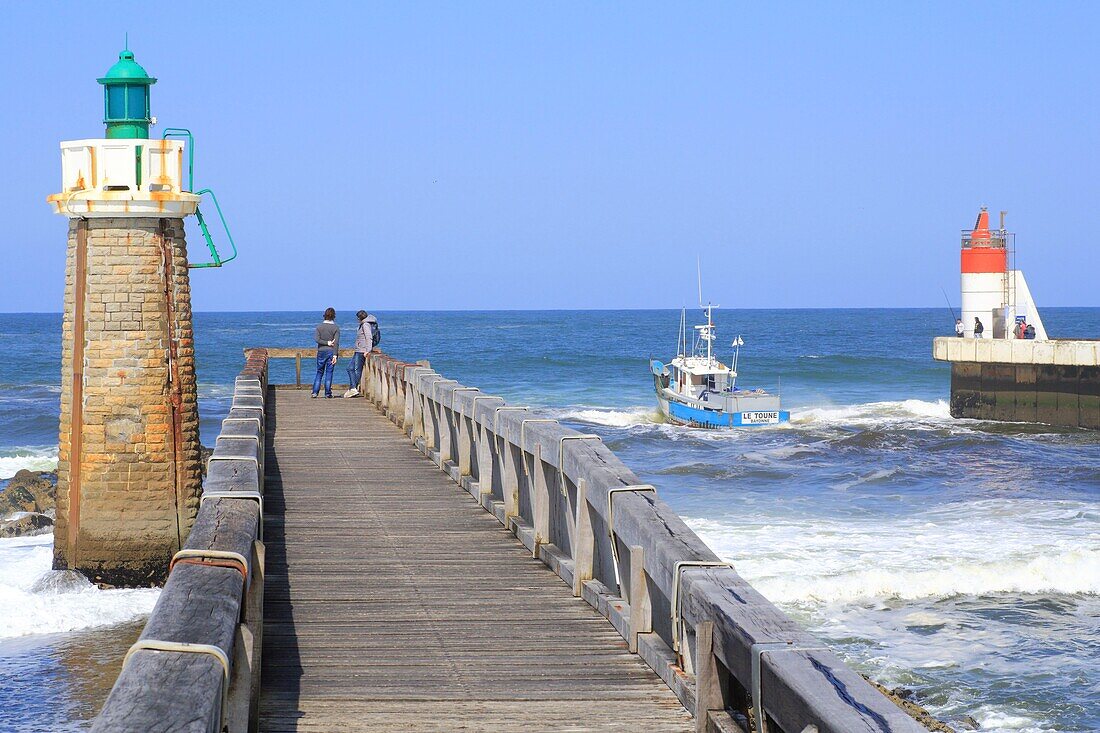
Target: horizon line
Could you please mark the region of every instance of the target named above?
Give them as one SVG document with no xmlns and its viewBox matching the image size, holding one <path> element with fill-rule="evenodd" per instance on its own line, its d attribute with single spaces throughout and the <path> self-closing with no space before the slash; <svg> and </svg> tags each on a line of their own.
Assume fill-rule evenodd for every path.
<svg viewBox="0 0 1100 733">
<path fill-rule="evenodd" d="M 376 309 L 378 313 L 532 313 L 559 312 L 648 312 L 686 310 L 696 310 L 698 306 L 684 307 L 639 308 L 635 307 L 571 308 L 467 308 L 410 309 L 406 308 Z M 723 307 L 715 305 L 716 309 L 732 311 L 797 311 L 878 310 L 936 310 L 943 309 L 945 305 L 909 306 L 795 306 L 771 307 Z M 275 313 L 310 313 L 320 309 L 298 310 L 266 310 L 192 310 L 193 314 L 252 314 Z M 0 315 L 63 315 L 65 311 L 10 311 L 0 310 Z M 1075 309 L 1100 309 L 1100 305 L 1085 306 L 1045 305 L 1042 310 Z M 336 309 L 354 313 L 358 308 L 349 308 Z"/>
</svg>

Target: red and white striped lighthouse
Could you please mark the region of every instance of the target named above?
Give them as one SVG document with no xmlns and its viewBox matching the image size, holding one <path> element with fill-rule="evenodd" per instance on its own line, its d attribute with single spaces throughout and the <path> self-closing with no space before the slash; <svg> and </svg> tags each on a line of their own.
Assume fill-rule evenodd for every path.
<svg viewBox="0 0 1100 733">
<path fill-rule="evenodd" d="M 1004 336 L 1006 324 L 1013 324 L 1012 302 L 1008 262 L 1008 235 L 1003 228 L 991 232 L 989 225 L 989 215 L 986 207 L 982 207 L 972 231 L 963 233 L 961 247 L 961 315 L 966 337 L 973 337 L 977 319 L 983 324 L 985 338 Z"/>
</svg>

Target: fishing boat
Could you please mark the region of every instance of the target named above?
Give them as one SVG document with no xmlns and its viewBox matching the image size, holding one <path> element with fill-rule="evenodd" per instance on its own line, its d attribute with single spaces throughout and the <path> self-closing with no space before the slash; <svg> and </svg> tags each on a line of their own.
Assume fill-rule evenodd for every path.
<svg viewBox="0 0 1100 733">
<path fill-rule="evenodd" d="M 715 429 L 770 425 L 789 422 L 790 413 L 781 409 L 780 396 L 759 388 L 744 389 L 737 386 L 737 364 L 740 348 L 745 343 L 740 335 L 731 343 L 735 350 L 733 368 L 729 368 L 712 354 L 716 334 L 711 313 L 719 306 L 707 303 L 703 308 L 707 323 L 695 326 L 692 348 L 688 350 L 688 332 L 686 326 L 686 310 L 682 311 L 676 357 L 667 364 L 651 359 L 650 364 L 660 411 L 667 420 L 676 424 Z"/>
</svg>

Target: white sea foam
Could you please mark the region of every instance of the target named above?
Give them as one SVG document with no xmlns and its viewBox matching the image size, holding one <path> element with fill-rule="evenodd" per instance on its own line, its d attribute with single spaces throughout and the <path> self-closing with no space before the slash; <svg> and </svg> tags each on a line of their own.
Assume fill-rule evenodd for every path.
<svg viewBox="0 0 1100 733">
<path fill-rule="evenodd" d="M 843 406 L 823 406 L 792 409 L 791 426 L 781 425 L 780 429 L 792 426 L 798 428 L 839 425 L 863 427 L 886 427 L 904 425 L 905 429 L 958 428 L 961 424 L 950 416 L 948 403 L 943 400 L 931 401 L 909 399 L 901 401 L 882 401 Z M 556 418 L 609 427 L 628 427 L 649 426 L 665 423 L 659 413 L 650 406 L 632 406 L 625 409 L 617 409 L 595 406 L 575 406 L 575 407 L 545 410 Z M 739 431 L 712 431 L 676 426 L 677 433 L 687 431 L 710 438 L 724 439 Z"/>
<path fill-rule="evenodd" d="M 903 421 L 910 427 L 919 427 L 923 424 L 949 423 L 951 419 L 948 402 L 944 400 L 928 401 L 916 399 L 909 399 L 901 401 L 883 401 L 844 406 L 823 406 L 792 410 L 792 422 L 797 425 L 828 424 L 837 424 L 870 426 L 882 424 L 896 424 Z"/>
<path fill-rule="evenodd" d="M 56 447 L 38 447 L 16 448 L 0 450 L 0 479 L 8 479 L 14 476 L 19 470 L 24 469 L 35 471 L 52 471 L 57 469 L 58 452 Z"/>
<path fill-rule="evenodd" d="M 655 424 L 660 422 L 659 416 L 654 409 L 645 407 L 635 407 L 624 410 L 619 410 L 591 407 L 579 407 L 557 410 L 546 410 L 559 419 L 609 427 L 630 427 Z"/>
<path fill-rule="evenodd" d="M 950 505 L 885 521 L 881 516 L 838 519 L 778 517 L 764 523 L 713 519 L 688 521 L 722 557 L 730 560 L 769 598 L 776 602 L 817 604 L 891 598 L 912 599 L 1000 593 L 1036 593 L 1100 594 L 1100 522 L 1088 512 L 1089 504 L 1069 501 L 989 500 Z"/>
<path fill-rule="evenodd" d="M 160 592 L 156 589 L 137 589 L 101 590 L 85 579 L 52 571 L 52 535 L 0 539 L 0 625 L 0 639 L 40 634 L 68 632 L 123 623 L 149 614 Z"/>
<path fill-rule="evenodd" d="M 755 587 L 825 639 L 833 641 L 847 660 L 888 686 L 933 684 L 976 672 L 1008 680 L 1034 674 L 1035 655 L 1016 653 L 1022 644 L 1051 645 L 1073 645 L 1088 637 L 1100 605 L 1100 519 L 1088 502 L 1064 500 L 992 499 L 938 506 L 892 517 L 857 514 L 843 519 L 791 514 L 751 515 L 735 512 L 726 517 L 686 520 L 723 559 L 730 560 Z M 941 716 L 973 715 L 985 730 L 995 733 L 1047 733 L 1053 730 L 1049 713 L 1023 700 L 995 704 L 984 699 L 982 690 L 963 685 L 942 688 L 943 697 L 930 708 Z M 982 610 L 999 607 L 1007 597 L 1013 606 L 1034 608 L 1026 598 L 1040 599 L 1049 594 L 1075 599 L 1054 626 L 1032 626 L 1010 615 L 1003 620 Z M 1062 660 L 1064 676 L 1090 677 L 1090 662 L 1086 656 Z"/>
<path fill-rule="evenodd" d="M 989 733 L 1059 733 L 1056 729 L 1037 725 L 1036 721 L 1029 717 L 1012 713 L 995 706 L 985 705 L 977 709 L 972 715 L 981 726 L 980 730 Z"/>
</svg>

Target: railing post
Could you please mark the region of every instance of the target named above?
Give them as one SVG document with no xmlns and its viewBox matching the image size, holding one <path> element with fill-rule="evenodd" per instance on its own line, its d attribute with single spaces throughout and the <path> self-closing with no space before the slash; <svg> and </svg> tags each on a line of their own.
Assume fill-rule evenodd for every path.
<svg viewBox="0 0 1100 733">
<path fill-rule="evenodd" d="M 502 476 L 502 491 L 505 511 L 504 524 L 511 531 L 511 519 L 519 515 L 519 476 L 523 468 L 517 464 L 516 455 L 517 451 L 515 446 L 506 439 L 502 440 L 504 448 L 501 455 L 502 464 L 504 469 Z M 523 450 L 518 448 L 519 461 L 525 461 Z"/>
<path fill-rule="evenodd" d="M 727 686 L 721 677 L 714 654 L 713 637 L 714 623 L 708 620 L 696 625 L 694 662 L 696 682 L 695 719 L 697 733 L 706 733 L 708 729 L 709 715 L 710 711 L 724 711 L 728 704 L 724 690 Z"/>
<path fill-rule="evenodd" d="M 582 478 L 577 481 L 577 504 L 575 525 L 573 595 L 579 598 L 582 594 L 583 586 L 585 581 L 592 579 L 593 575 L 593 560 L 595 545 L 595 539 L 587 497 L 587 480 Z"/>
<path fill-rule="evenodd" d="M 498 458 L 495 454 L 495 450 L 498 446 L 496 436 L 485 426 L 477 422 L 475 414 L 474 427 L 478 432 L 479 438 L 477 445 L 478 455 L 478 482 L 480 498 L 493 494 L 494 483 L 499 481 L 500 469 L 496 462 Z M 480 499 L 487 508 L 490 506 Z"/>
<path fill-rule="evenodd" d="M 391 364 L 392 372 L 386 375 L 386 414 L 397 424 L 403 415 L 403 407 L 398 399 L 399 393 L 397 375 L 398 368 L 404 369 L 395 364 Z"/>
<path fill-rule="evenodd" d="M 475 442 L 465 417 L 452 406 L 452 413 L 458 426 L 458 434 L 457 438 L 458 448 L 457 464 L 458 464 L 460 478 L 464 476 L 472 476 L 472 454 Z"/>
<path fill-rule="evenodd" d="M 301 389 L 301 352 L 295 354 L 296 382 L 296 389 Z"/>
<path fill-rule="evenodd" d="M 437 440 L 438 429 L 436 407 L 432 397 L 426 392 L 422 395 L 423 403 L 424 427 L 424 438 L 425 444 L 429 451 L 438 449 Z"/>
<path fill-rule="evenodd" d="M 630 615 L 628 648 L 631 653 L 637 653 L 639 634 L 648 633 L 652 630 L 652 606 L 644 566 L 644 552 L 641 546 L 633 545 L 629 547 L 630 563 L 630 572 L 629 595 Z"/>
<path fill-rule="evenodd" d="M 439 467 L 445 470 L 447 462 L 453 462 L 452 445 L 454 438 L 454 410 L 449 408 L 440 400 L 437 404 L 439 419 L 439 444 L 437 448 L 439 452 Z"/>
<path fill-rule="evenodd" d="M 549 487 L 541 457 L 541 445 L 536 443 L 532 471 L 528 484 L 531 491 L 531 499 L 534 534 L 532 556 L 538 558 L 539 545 L 548 543 L 550 538 L 550 498 Z"/>
<path fill-rule="evenodd" d="M 406 391 L 404 377 L 407 367 L 402 367 L 400 378 L 395 372 L 394 379 L 394 400 L 395 404 L 394 421 L 400 427 L 404 430 L 406 423 Z"/>
<path fill-rule="evenodd" d="M 410 382 L 406 381 L 404 400 L 405 404 L 405 417 L 403 428 L 415 442 L 417 436 L 417 419 L 418 393 L 415 388 Z"/>
</svg>

